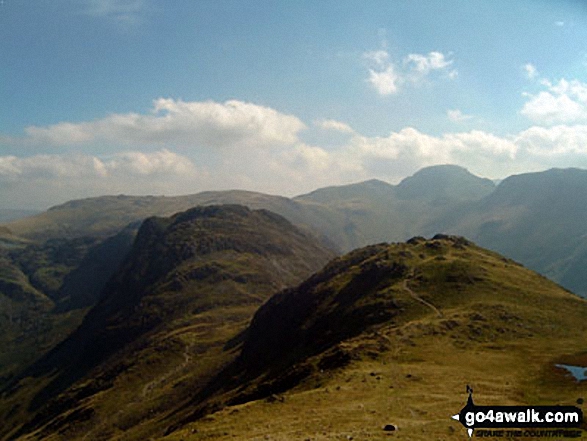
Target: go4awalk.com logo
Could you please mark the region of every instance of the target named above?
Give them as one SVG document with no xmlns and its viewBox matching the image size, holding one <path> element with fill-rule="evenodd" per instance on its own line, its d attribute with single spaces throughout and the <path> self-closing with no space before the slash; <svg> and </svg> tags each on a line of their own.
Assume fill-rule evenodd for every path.
<svg viewBox="0 0 587 441">
<path fill-rule="evenodd" d="M 565 437 L 576 438 L 581 437 L 582 432 L 579 428 L 583 420 L 582 410 L 574 406 L 479 406 L 474 404 L 472 396 L 472 389 L 467 385 L 468 398 L 467 403 L 458 414 L 452 415 L 453 419 L 459 421 L 467 430 L 470 438 L 476 430 L 475 437 L 529 437 L 540 438 Z"/>
</svg>

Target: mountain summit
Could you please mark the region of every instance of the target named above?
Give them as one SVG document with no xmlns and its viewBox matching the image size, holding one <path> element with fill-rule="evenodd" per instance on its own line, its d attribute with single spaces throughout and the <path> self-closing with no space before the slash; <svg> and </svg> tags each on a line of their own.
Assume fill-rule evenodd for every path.
<svg viewBox="0 0 587 441">
<path fill-rule="evenodd" d="M 421 169 L 412 176 L 401 181 L 396 188 L 396 194 L 403 199 L 428 200 L 455 200 L 468 201 L 479 200 L 488 195 L 495 189 L 495 185 L 491 180 L 484 178 L 480 178 L 472 174 L 466 169 L 462 167 L 454 165 L 439 165 Z"/>
</svg>

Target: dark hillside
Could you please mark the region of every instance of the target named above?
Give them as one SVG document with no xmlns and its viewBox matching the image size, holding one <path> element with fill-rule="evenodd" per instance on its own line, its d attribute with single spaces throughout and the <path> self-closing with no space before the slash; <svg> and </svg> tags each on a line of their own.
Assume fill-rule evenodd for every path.
<svg viewBox="0 0 587 441">
<path fill-rule="evenodd" d="M 140 227 L 133 245 L 121 267 L 106 285 L 99 301 L 86 316 L 82 324 L 71 336 L 25 372 L 21 379 L 21 385 L 37 377 L 36 387 L 27 388 L 28 410 L 21 408 L 18 417 L 11 416 L 12 426 L 20 435 L 41 427 L 47 433 L 57 429 L 66 431 L 73 417 L 64 418 L 74 407 L 79 414 L 78 424 L 102 434 L 117 430 L 114 425 L 101 426 L 86 420 L 88 413 L 100 415 L 107 411 L 106 404 L 122 400 L 128 404 L 129 412 L 119 418 L 144 418 L 150 406 L 172 409 L 175 404 L 168 399 L 170 382 L 186 381 L 196 389 L 211 370 L 231 357 L 231 353 L 221 350 L 230 337 L 234 337 L 259 305 L 273 292 L 298 282 L 318 269 L 332 257 L 333 253 L 317 244 L 316 240 L 302 232 L 282 217 L 265 210 L 253 210 L 235 205 L 198 207 L 168 218 L 149 218 Z M 19 400 L 20 386 L 15 385 L 4 393 L 11 403 Z M 174 397 L 180 402 L 191 392 L 189 388 Z M 149 397 L 139 403 L 136 397 Z M 131 400 L 130 391 L 136 394 Z"/>
</svg>

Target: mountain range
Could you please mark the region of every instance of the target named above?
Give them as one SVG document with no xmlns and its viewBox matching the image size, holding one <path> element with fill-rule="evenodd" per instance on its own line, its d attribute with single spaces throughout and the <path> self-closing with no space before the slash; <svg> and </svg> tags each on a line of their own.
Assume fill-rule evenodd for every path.
<svg viewBox="0 0 587 441">
<path fill-rule="evenodd" d="M 503 180 L 497 185 L 487 179 L 476 177 L 461 167 L 447 165 L 425 168 L 394 186 L 377 180 L 336 187 L 323 188 L 308 194 L 290 198 L 243 191 L 207 192 L 189 196 L 165 197 L 108 196 L 68 202 L 39 215 L 3 224 L 13 235 L 28 240 L 44 241 L 50 238 L 69 239 L 84 237 L 105 238 L 117 233 L 130 222 L 139 222 L 146 217 L 156 215 L 166 216 L 198 205 L 239 204 L 255 209 L 264 208 L 281 215 L 297 226 L 316 235 L 328 246 L 340 252 L 347 252 L 358 247 L 384 241 L 404 241 L 416 235 L 428 236 L 443 232 L 465 236 L 485 247 L 506 255 L 551 278 L 573 292 L 583 295 L 587 294 L 587 278 L 580 269 L 587 260 L 587 233 L 584 221 L 587 210 L 587 171 L 578 169 L 558 169 L 512 176 Z"/>
<path fill-rule="evenodd" d="M 439 422 L 440 412 L 432 407 L 452 405 L 458 383 L 473 381 L 490 388 L 492 397 L 514 403 L 569 400 L 567 395 L 584 396 L 584 385 L 573 383 L 553 366 L 559 363 L 586 365 L 583 342 L 585 302 L 531 271 L 537 271 L 579 295 L 587 294 L 586 262 L 587 170 L 566 169 L 512 176 L 498 183 L 475 176 L 459 166 L 427 167 L 395 186 L 378 180 L 322 189 L 293 198 L 241 191 L 211 192 L 175 197 L 107 196 L 69 202 L 37 215 L 0 225 L 0 418 L 4 423 L 0 439 L 252 439 L 284 432 L 292 439 L 321 439 L 320 433 L 358 439 L 381 436 L 374 415 L 387 412 L 387 389 L 409 388 L 393 398 L 401 410 L 397 415 L 414 440 L 449 435 L 456 427 Z M 369 429 L 357 430 L 356 407 L 369 402 Z M 419 394 L 432 394 L 422 415 L 409 401 Z M 445 377 L 464 359 L 472 364 L 458 380 Z M 299 415 L 317 419 L 303 431 L 294 430 Z M 254 430 L 274 419 L 289 429 Z M 500 362 L 505 368 L 494 387 L 489 379 Z M 314 416 L 302 404 L 307 397 L 317 411 Z M 473 353 L 491 360 L 485 365 L 474 360 Z M 430 388 L 439 381 L 440 393 Z"/>
</svg>

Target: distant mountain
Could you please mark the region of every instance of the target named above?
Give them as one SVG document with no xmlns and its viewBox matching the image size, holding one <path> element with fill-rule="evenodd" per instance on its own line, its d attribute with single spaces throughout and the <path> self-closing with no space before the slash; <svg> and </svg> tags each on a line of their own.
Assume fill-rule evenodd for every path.
<svg viewBox="0 0 587 441">
<path fill-rule="evenodd" d="M 477 201 L 492 193 L 495 189 L 495 185 L 491 180 L 477 177 L 464 168 L 453 165 L 441 165 L 422 169 L 412 176 L 405 179 L 396 187 L 396 193 L 399 199 L 433 201 L 436 203 L 443 203 L 455 200 L 466 201 Z"/>
<path fill-rule="evenodd" d="M 529 267 L 558 281 L 568 288 L 580 294 L 587 295 L 587 280 L 578 269 L 585 258 L 587 247 L 587 171 L 576 169 L 553 169 L 545 172 L 524 174 L 510 177 L 502 181 L 495 191 L 477 203 L 469 206 L 444 225 L 446 231 L 462 234 L 485 246 L 523 263 Z"/>
<path fill-rule="evenodd" d="M 265 210 L 251 210 L 243 206 L 227 205 L 194 208 L 169 218 L 153 217 L 144 221 L 125 260 L 106 285 L 100 299 L 73 334 L 27 370 L 4 391 L 5 405 L 0 407 L 0 417 L 5 423 L 0 436 L 11 437 L 41 428 L 39 438 L 58 430 L 68 439 L 74 439 L 83 426 L 84 436 L 96 430 L 96 438 L 113 436 L 123 424 L 133 428 L 140 419 L 148 418 L 154 407 L 163 412 L 190 398 L 215 371 L 233 356 L 222 349 L 246 324 L 257 307 L 276 291 L 298 282 L 323 266 L 335 254 L 282 217 Z M 175 390 L 178 381 L 183 383 L 181 393 Z M 24 384 L 28 385 L 24 396 L 19 392 Z M 119 407 L 124 401 L 128 413 Z M 121 409 L 113 419 L 113 409 Z M 98 420 L 112 422 L 100 424 Z"/>
<path fill-rule="evenodd" d="M 0 223 L 13 221 L 16 220 L 36 215 L 42 212 L 40 210 L 18 209 L 4 209 L 0 208 Z"/>
<path fill-rule="evenodd" d="M 432 235 L 438 232 L 437 220 L 461 211 L 463 206 L 482 199 L 493 191 L 495 185 L 489 180 L 476 177 L 461 167 L 449 165 L 440 165 L 423 169 L 395 186 L 376 180 L 367 181 L 362 183 L 322 189 L 294 198 L 295 202 L 304 203 L 312 202 L 322 204 L 335 212 L 342 221 L 345 240 L 341 243 L 331 234 L 332 228 L 323 232 L 343 250 L 348 251 L 361 246 L 384 241 L 403 241 L 415 235 Z"/>
<path fill-rule="evenodd" d="M 396 185 L 374 180 L 348 185 L 319 189 L 292 199 L 245 191 L 206 192 L 189 196 L 167 197 L 146 197 L 112 196 L 73 201 L 31 218 L 5 224 L 16 236 L 42 242 L 50 238 L 68 238 L 93 237 L 101 240 L 115 234 L 130 222 L 138 222 L 151 215 L 168 215 L 198 205 L 236 203 L 255 209 L 264 208 L 280 214 L 299 227 L 318 236 L 324 244 L 341 252 L 384 241 L 402 241 L 416 235 L 430 236 L 440 232 L 462 235 L 525 264 L 580 294 L 587 294 L 587 281 L 576 271 L 585 260 L 587 233 L 584 227 L 587 171 L 576 169 L 555 170 L 512 176 L 501 181 L 497 187 L 492 181 L 474 176 L 462 167 L 447 165 L 424 168 Z"/>
<path fill-rule="evenodd" d="M 310 201 L 328 205 L 356 199 L 361 199 L 367 196 L 371 199 L 376 199 L 380 198 L 384 200 L 394 194 L 394 186 L 383 181 L 374 179 L 355 184 L 327 187 L 319 189 L 304 195 L 298 196 L 293 200 Z"/>
<path fill-rule="evenodd" d="M 282 215 L 295 224 L 308 228 L 331 223 L 329 218 L 334 216 L 323 207 L 315 205 L 302 205 L 284 197 L 252 192 L 236 191 L 205 192 L 194 195 L 170 197 L 160 196 L 107 196 L 71 201 L 52 208 L 45 212 L 33 217 L 8 223 L 3 226 L 19 237 L 41 242 L 53 238 L 64 238 L 93 237 L 104 239 L 117 233 L 128 224 L 139 221 L 151 216 L 170 216 L 178 212 L 202 205 L 237 204 L 245 205 L 253 209 L 267 209 Z M 322 231 L 319 227 L 313 231 Z"/>
<path fill-rule="evenodd" d="M 262 436 L 280 439 L 305 439 L 319 432 L 333 439 L 383 439 L 385 423 L 393 423 L 407 440 L 441 439 L 444 435 L 464 429 L 449 418 L 466 404 L 466 385 L 473 385 L 476 403 L 516 404 L 559 403 L 575 404 L 576 396 L 587 390 L 553 366 L 562 359 L 574 363 L 584 362 L 584 337 L 587 302 L 564 291 L 553 283 L 510 260 L 483 249 L 462 238 L 439 235 L 431 240 L 416 237 L 407 243 L 373 245 L 342 256 L 298 286 L 275 295 L 259 309 L 243 336 L 240 355 L 182 410 L 183 419 L 168 429 L 178 439 L 196 432 L 201 439 L 220 437 L 224 433 L 241 440 Z"/>
</svg>

